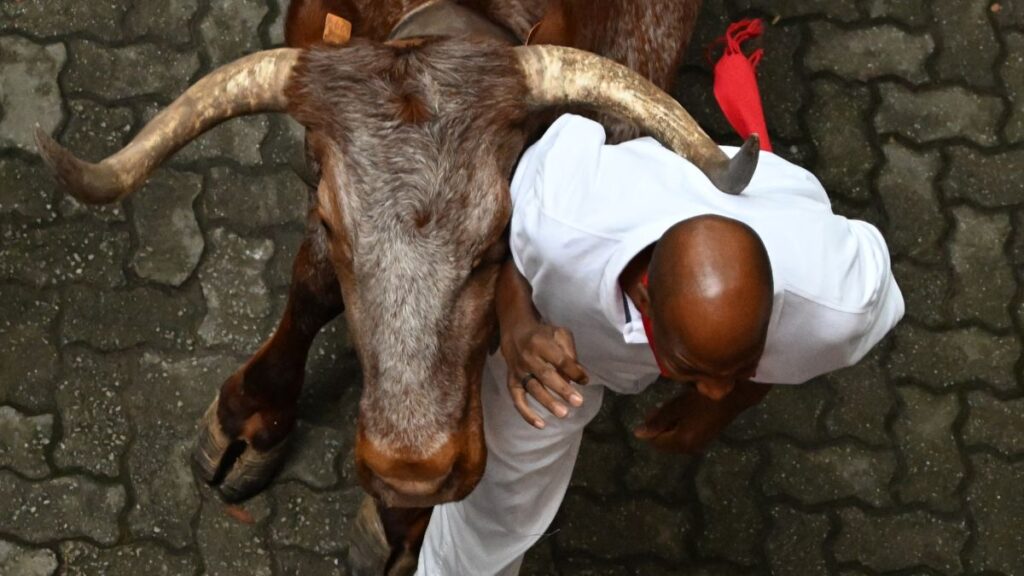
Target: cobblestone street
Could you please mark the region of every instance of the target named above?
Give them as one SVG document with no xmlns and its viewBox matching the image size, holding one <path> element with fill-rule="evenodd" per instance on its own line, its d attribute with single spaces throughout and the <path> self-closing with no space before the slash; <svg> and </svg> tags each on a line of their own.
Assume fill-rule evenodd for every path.
<svg viewBox="0 0 1024 576">
<path fill-rule="evenodd" d="M 736 141 L 713 101 L 704 48 L 736 18 L 761 15 L 768 24 L 759 74 L 775 151 L 813 170 L 829 190 L 836 212 L 875 223 L 887 238 L 908 315 L 891 336 L 857 366 L 797 387 L 777 388 L 698 459 L 661 455 L 634 440 L 629 430 L 668 393 L 606 399 L 602 414 L 589 428 L 570 492 L 549 534 L 529 555 L 522 574 L 602 575 L 1024 575 L 1024 385 L 1020 350 L 1024 321 L 1024 0 L 708 0 L 675 94 L 718 141 Z M 362 497 L 351 462 L 360 373 L 341 319 L 324 329 L 310 358 L 294 452 L 273 484 L 232 517 L 212 490 L 194 478 L 188 462 L 198 420 L 221 384 L 270 333 L 284 308 L 292 261 L 302 237 L 307 192 L 291 167 L 302 160 L 301 127 L 281 115 L 229 121 L 181 151 L 128 201 L 101 209 L 85 208 L 58 189 L 36 153 L 32 133 L 37 123 L 84 159 L 97 160 L 119 149 L 162 107 L 211 69 L 252 51 L 283 43 L 283 0 L 0 0 L 0 576 L 93 575 L 344 575 L 348 525 Z"/>
</svg>

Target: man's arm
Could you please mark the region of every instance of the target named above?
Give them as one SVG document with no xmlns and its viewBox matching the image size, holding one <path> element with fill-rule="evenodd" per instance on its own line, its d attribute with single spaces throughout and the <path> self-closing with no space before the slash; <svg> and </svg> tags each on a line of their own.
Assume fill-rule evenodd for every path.
<svg viewBox="0 0 1024 576">
<path fill-rule="evenodd" d="M 496 287 L 496 308 L 501 338 L 501 350 L 508 366 L 507 384 L 516 408 L 526 421 L 537 428 L 545 427 L 543 419 L 531 408 L 526 399 L 528 393 L 551 413 L 561 418 L 568 414 L 568 409 L 558 398 L 574 406 L 580 406 L 584 400 L 573 387 L 571 381 L 586 384 L 589 376 L 577 361 L 574 341 L 570 330 L 545 324 L 532 302 L 532 288 L 510 257 L 503 265 Z"/>
</svg>

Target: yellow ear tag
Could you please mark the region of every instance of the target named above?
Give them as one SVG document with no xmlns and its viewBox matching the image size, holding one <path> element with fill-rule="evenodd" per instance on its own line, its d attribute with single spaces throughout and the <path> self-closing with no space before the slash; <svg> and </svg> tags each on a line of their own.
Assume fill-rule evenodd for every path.
<svg viewBox="0 0 1024 576">
<path fill-rule="evenodd" d="M 340 46 L 347 44 L 351 40 L 352 25 L 349 21 L 333 14 L 328 14 L 326 17 L 323 40 L 326 44 Z"/>
</svg>

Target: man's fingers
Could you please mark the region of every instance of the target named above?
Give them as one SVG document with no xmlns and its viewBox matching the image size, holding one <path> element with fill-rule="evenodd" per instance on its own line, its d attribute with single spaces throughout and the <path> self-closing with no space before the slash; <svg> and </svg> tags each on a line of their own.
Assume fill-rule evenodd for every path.
<svg viewBox="0 0 1024 576">
<path fill-rule="evenodd" d="M 576 348 L 573 335 L 570 331 L 564 328 L 557 328 L 554 335 L 555 340 L 563 350 L 565 356 L 556 364 L 563 374 L 574 381 L 584 385 L 589 382 L 589 377 L 582 365 L 577 360 Z"/>
<path fill-rule="evenodd" d="M 576 391 L 568 380 L 566 380 L 560 372 L 553 367 L 550 366 L 538 373 L 538 378 L 545 387 L 557 394 L 563 399 L 570 404 L 577 407 L 582 405 L 583 399 L 581 395 Z M 561 417 L 565 415 L 552 412 Z"/>
<path fill-rule="evenodd" d="M 514 376 L 510 373 L 508 379 L 508 387 L 512 397 L 514 405 L 517 410 L 527 423 L 539 429 L 543 429 L 545 426 L 543 419 L 529 406 L 526 396 L 527 393 L 525 389 Z"/>
<path fill-rule="evenodd" d="M 568 413 L 567 407 L 556 399 L 548 390 L 542 382 L 535 378 L 526 383 L 526 391 L 531 395 L 552 414 L 560 418 L 564 418 Z"/>
</svg>

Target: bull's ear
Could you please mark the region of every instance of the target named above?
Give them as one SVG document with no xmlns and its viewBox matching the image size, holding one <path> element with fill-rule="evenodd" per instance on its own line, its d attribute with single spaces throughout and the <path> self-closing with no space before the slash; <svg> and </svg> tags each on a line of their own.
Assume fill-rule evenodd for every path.
<svg viewBox="0 0 1024 576">
<path fill-rule="evenodd" d="M 543 45 L 574 46 L 573 39 L 568 26 L 563 7 L 560 2 L 555 2 L 548 10 L 544 16 L 529 32 L 526 45 Z"/>
</svg>

